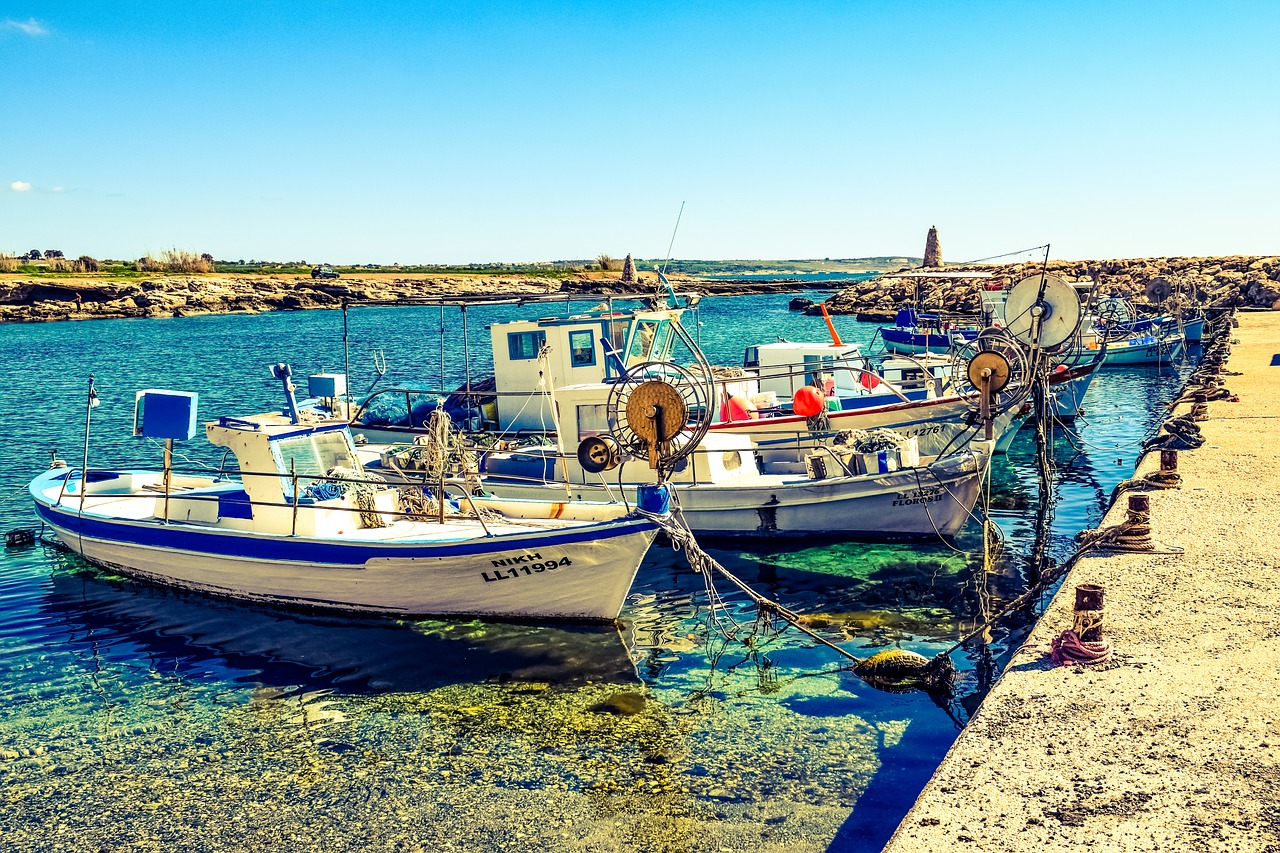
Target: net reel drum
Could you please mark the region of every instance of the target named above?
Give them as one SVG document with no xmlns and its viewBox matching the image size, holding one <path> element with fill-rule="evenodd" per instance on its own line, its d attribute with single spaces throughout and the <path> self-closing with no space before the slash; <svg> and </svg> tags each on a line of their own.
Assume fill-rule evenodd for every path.
<svg viewBox="0 0 1280 853">
<path fill-rule="evenodd" d="M 1006 329 L 1017 341 L 1035 350 L 1051 350 L 1069 341 L 1075 334 L 1081 322 L 1083 314 L 1079 298 L 1073 287 L 1062 278 L 1041 273 L 1025 278 L 1011 289 L 1005 307 Z"/>
</svg>

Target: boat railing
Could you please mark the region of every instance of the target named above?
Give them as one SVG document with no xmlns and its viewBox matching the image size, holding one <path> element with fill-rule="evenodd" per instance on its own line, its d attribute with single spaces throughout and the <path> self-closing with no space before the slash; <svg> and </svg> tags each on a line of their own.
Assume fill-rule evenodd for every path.
<svg viewBox="0 0 1280 853">
<path fill-rule="evenodd" d="M 788 384 L 792 395 L 802 387 L 815 385 L 815 379 L 821 380 L 823 375 L 833 375 L 838 371 L 845 370 L 857 376 L 860 383 L 865 378 L 873 380 L 876 385 L 883 384 L 887 390 L 904 402 L 912 402 L 903 391 L 926 387 L 924 383 L 913 385 L 890 382 L 872 369 L 867 356 L 852 351 L 842 355 L 832 356 L 830 361 L 805 364 L 799 363 L 763 366 L 752 369 L 760 381 L 790 380 Z M 735 377 L 716 377 L 716 381 L 722 384 L 735 381 Z M 860 396 L 873 396 L 874 392 L 865 386 L 861 386 L 866 393 Z M 835 392 L 842 389 L 838 386 L 832 385 Z M 799 383 L 795 382 L 797 378 L 805 380 Z"/>
<path fill-rule="evenodd" d="M 498 391 L 485 387 L 465 388 L 446 391 L 435 389 L 397 387 L 383 389 L 374 393 L 360 403 L 350 421 L 352 427 L 385 428 L 419 428 L 425 425 L 426 417 L 437 408 L 448 410 L 470 410 L 479 414 L 481 422 L 496 423 L 496 415 L 490 418 L 483 407 L 504 397 L 523 398 L 542 396 L 550 397 L 552 392 L 548 390 L 520 391 Z M 383 406 L 390 413 L 386 415 L 378 410 Z M 423 413 L 421 418 L 415 416 L 416 411 Z"/>
<path fill-rule="evenodd" d="M 157 516 L 165 522 L 200 523 L 170 517 L 171 504 L 176 502 L 226 504 L 229 495 L 235 498 L 231 503 L 238 507 L 289 509 L 293 514 L 291 535 L 296 535 L 298 510 L 322 505 L 326 511 L 377 515 L 421 521 L 432 520 L 444 521 L 443 507 L 436 513 L 368 506 L 348 506 L 331 502 L 348 494 L 341 490 L 330 498 L 304 494 L 307 489 L 318 484 L 349 484 L 355 488 L 365 487 L 377 492 L 396 490 L 405 486 L 427 486 L 438 491 L 442 485 L 445 498 L 455 495 L 459 503 L 468 503 L 477 517 L 481 515 L 465 485 L 451 481 L 424 483 L 390 482 L 374 474 L 347 476 L 335 474 L 305 474 L 235 469 L 217 473 L 201 467 L 170 467 L 157 483 L 145 485 L 131 491 L 90 491 L 75 495 L 83 509 L 91 496 L 101 498 L 101 502 L 136 499 L 155 500 L 163 499 L 163 512 Z M 289 482 L 292 488 L 283 501 L 253 500 L 244 492 L 208 491 L 219 486 L 244 485 L 243 478 L 272 478 Z M 121 469 L 101 469 L 89 468 L 87 480 L 93 484 L 95 474 L 101 476 L 121 474 Z M 67 480 L 83 480 L 85 472 L 78 468 L 68 470 Z M 228 472 L 242 479 L 240 483 L 226 476 Z M 72 495 L 60 494 L 56 505 Z M 187 482 L 174 483 L 173 477 L 185 478 Z M 489 535 L 489 530 L 481 517 L 481 524 Z"/>
</svg>

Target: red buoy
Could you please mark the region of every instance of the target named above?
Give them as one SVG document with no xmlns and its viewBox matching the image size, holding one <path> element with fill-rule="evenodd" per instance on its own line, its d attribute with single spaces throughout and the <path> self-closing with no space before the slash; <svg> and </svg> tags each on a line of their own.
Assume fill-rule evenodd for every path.
<svg viewBox="0 0 1280 853">
<path fill-rule="evenodd" d="M 812 386 L 804 386 L 796 391 L 793 398 L 793 410 L 795 414 L 805 417 L 812 417 L 823 411 L 826 406 L 825 398 L 820 390 Z"/>
<path fill-rule="evenodd" d="M 735 395 L 729 398 L 725 407 L 725 420 L 730 422 L 757 419 L 759 414 L 756 406 L 743 396 Z"/>
</svg>

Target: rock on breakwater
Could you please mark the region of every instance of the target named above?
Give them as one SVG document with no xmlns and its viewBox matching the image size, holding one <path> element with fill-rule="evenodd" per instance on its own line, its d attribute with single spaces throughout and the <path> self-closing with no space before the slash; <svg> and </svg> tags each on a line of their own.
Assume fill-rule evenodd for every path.
<svg viewBox="0 0 1280 853">
<path fill-rule="evenodd" d="M 1139 305 L 1147 302 L 1143 292 L 1153 280 L 1165 280 L 1177 291 L 1190 295 L 1198 303 L 1211 306 L 1280 309 L 1280 257 L 1230 256 L 1226 257 L 1179 257 L 1107 260 L 1049 261 L 1046 270 L 1069 281 L 1095 281 L 1108 293 L 1115 291 L 1133 298 Z M 910 280 L 881 277 L 848 287 L 827 302 L 831 313 L 856 314 L 885 313 L 916 298 L 915 284 Z M 923 306 L 950 312 L 978 312 L 980 295 L 974 282 L 936 280 L 922 287 L 919 297 Z M 1016 282 L 1041 270 L 1041 263 L 957 266 L 949 271 L 988 271 Z"/>
</svg>

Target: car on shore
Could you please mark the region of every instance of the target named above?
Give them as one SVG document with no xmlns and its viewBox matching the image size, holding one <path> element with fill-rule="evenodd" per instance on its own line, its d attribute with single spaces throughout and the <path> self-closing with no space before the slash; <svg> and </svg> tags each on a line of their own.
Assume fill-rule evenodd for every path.
<svg viewBox="0 0 1280 853">
<path fill-rule="evenodd" d="M 311 272 L 312 279 L 335 279 L 339 277 L 339 273 L 330 266 L 326 264 L 314 267 Z"/>
</svg>

